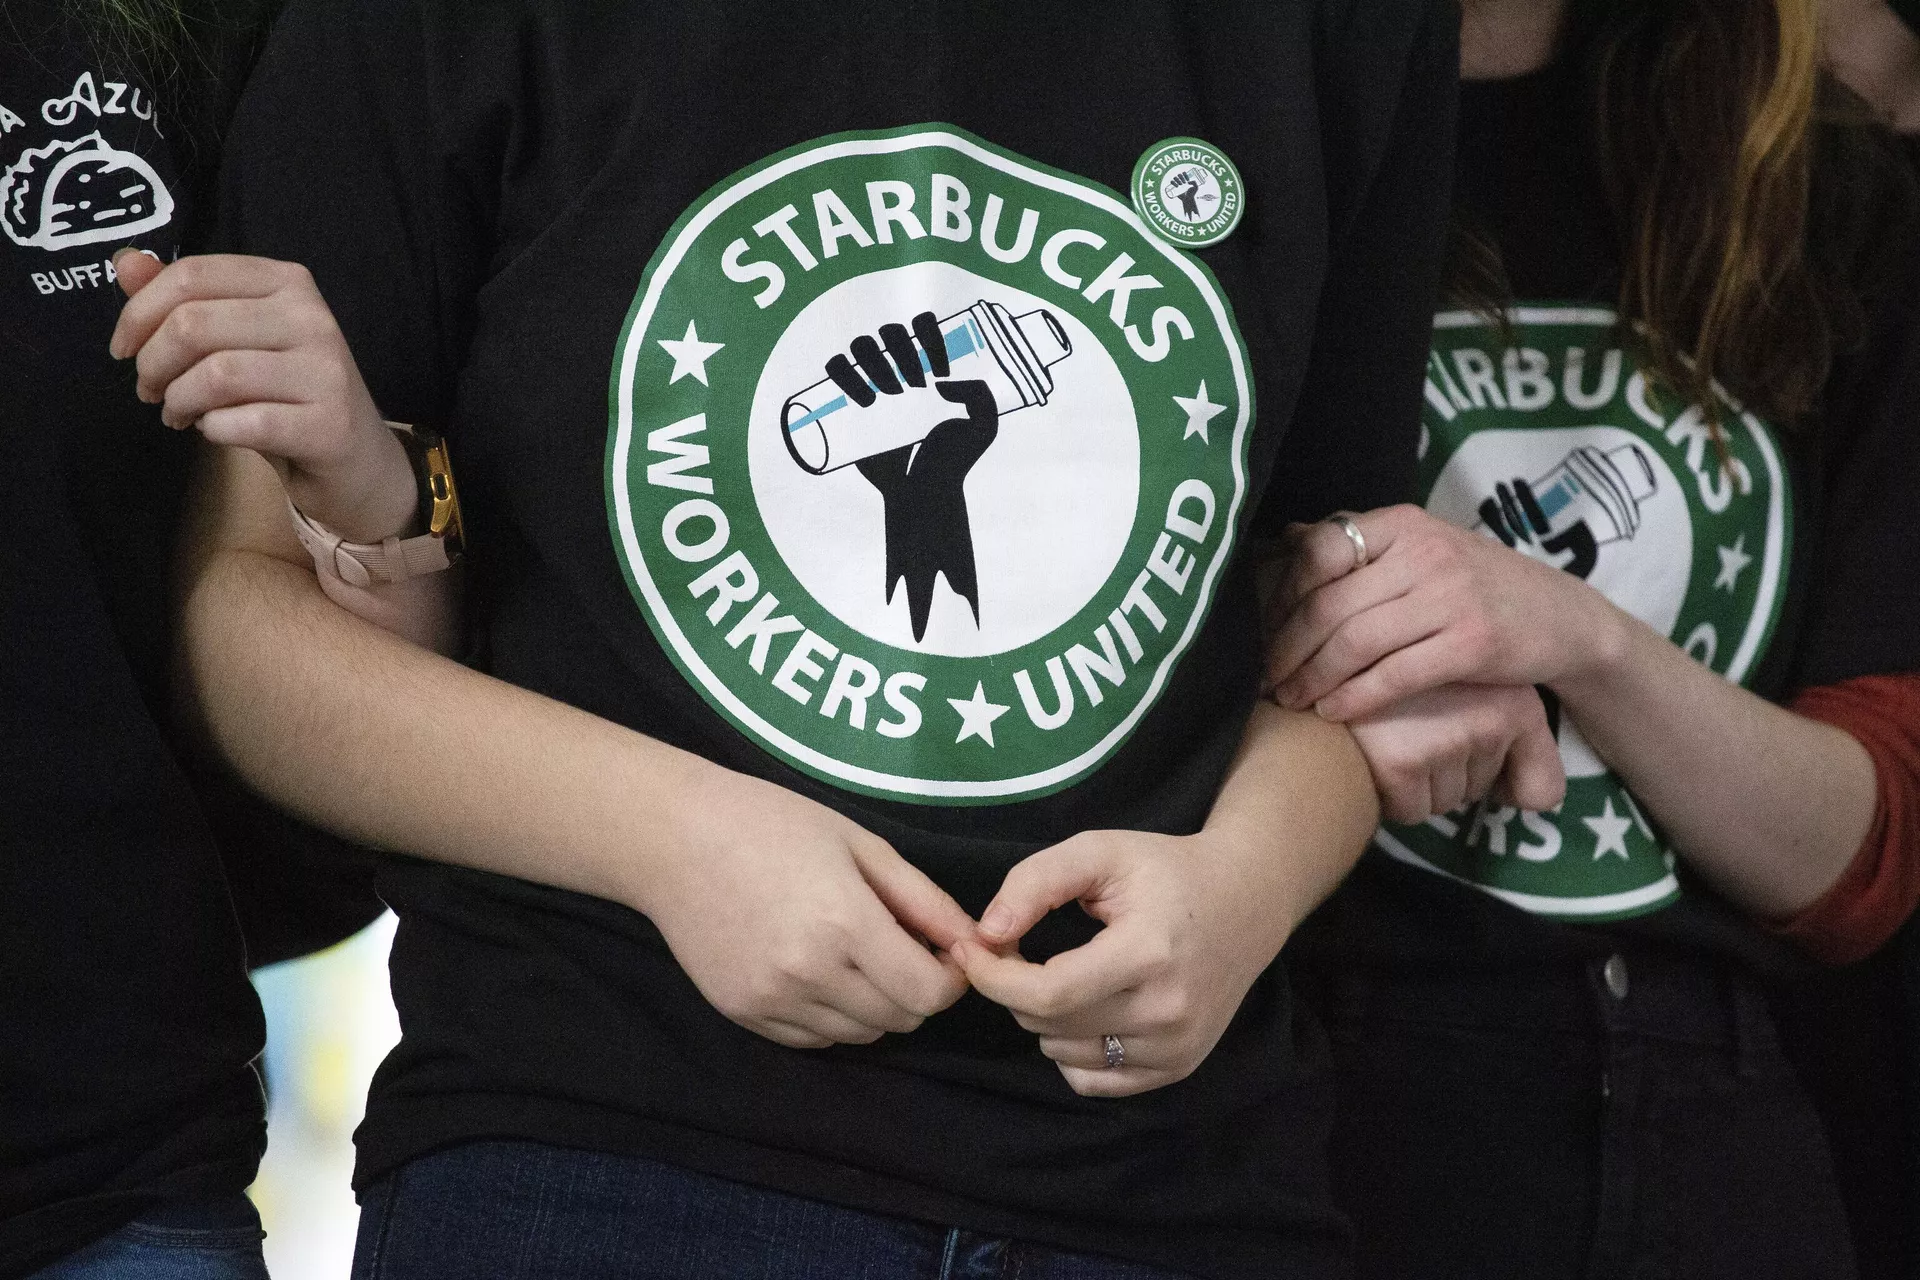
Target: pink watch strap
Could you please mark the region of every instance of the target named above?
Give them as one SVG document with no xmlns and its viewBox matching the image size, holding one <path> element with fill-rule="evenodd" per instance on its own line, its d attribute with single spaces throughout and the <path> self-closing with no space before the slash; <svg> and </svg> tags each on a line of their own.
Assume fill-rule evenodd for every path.
<svg viewBox="0 0 1920 1280">
<path fill-rule="evenodd" d="M 336 577 L 361 589 L 373 584 L 397 582 L 447 569 L 451 564 L 444 539 L 427 533 L 408 538 L 389 537 L 380 543 L 356 543 L 347 541 L 306 516 L 289 502 L 288 508 L 295 533 L 311 557 L 318 574 Z"/>
</svg>

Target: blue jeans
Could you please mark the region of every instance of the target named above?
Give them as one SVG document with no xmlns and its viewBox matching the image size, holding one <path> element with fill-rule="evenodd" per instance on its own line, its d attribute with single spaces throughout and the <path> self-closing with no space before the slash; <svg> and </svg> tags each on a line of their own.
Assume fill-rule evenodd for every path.
<svg viewBox="0 0 1920 1280">
<path fill-rule="evenodd" d="M 1180 1280 L 1167 1271 L 844 1208 L 695 1173 L 654 1161 L 517 1142 L 474 1142 L 417 1159 L 365 1189 L 352 1280 L 466 1280 L 478 1276 L 537 1280 L 1016 1280 Z"/>
<path fill-rule="evenodd" d="M 128 1225 L 34 1274 L 29 1280 L 269 1280 L 260 1244 L 264 1237 L 257 1212 L 244 1194 L 215 1200 L 167 1205 L 145 1214 Z"/>
</svg>

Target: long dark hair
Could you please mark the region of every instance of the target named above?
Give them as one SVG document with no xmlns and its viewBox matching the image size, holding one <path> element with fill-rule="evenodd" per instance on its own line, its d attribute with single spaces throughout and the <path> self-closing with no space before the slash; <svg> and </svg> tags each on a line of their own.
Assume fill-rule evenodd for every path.
<svg viewBox="0 0 1920 1280">
<path fill-rule="evenodd" d="M 210 180 L 220 143 L 248 70 L 257 57 L 268 20 L 281 0 L 66 0 L 65 12 L 100 59 L 134 70 L 149 82 L 166 117 L 177 130 L 182 159 Z"/>
<path fill-rule="evenodd" d="M 68 11 L 85 25 L 99 54 L 140 67 L 158 80 L 175 75 L 184 63 L 204 61 L 203 19 L 181 0 L 71 0 Z"/>
<path fill-rule="evenodd" d="M 1816 0 L 1573 0 L 1561 56 L 1574 60 L 1585 84 L 1596 158 L 1617 231 L 1622 272 L 1618 301 L 1622 321 L 1640 327 L 1655 380 L 1692 403 L 1712 407 L 1716 379 L 1753 407 L 1787 426 L 1812 416 L 1837 357 L 1864 334 L 1868 303 L 1903 235 L 1913 235 L 1920 200 L 1913 168 L 1897 142 L 1852 96 L 1820 74 Z M 1454 278 L 1459 296 L 1475 305 L 1509 294 L 1492 247 L 1470 232 L 1456 236 Z"/>
</svg>

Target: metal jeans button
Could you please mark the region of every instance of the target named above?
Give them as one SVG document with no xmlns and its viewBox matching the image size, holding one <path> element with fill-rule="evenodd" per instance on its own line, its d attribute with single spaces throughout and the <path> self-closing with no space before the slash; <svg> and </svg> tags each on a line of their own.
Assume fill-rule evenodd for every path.
<svg viewBox="0 0 1920 1280">
<path fill-rule="evenodd" d="M 1629 979 L 1627 963 L 1622 955 L 1615 953 L 1607 959 L 1602 970 L 1602 977 L 1608 991 L 1615 1000 L 1625 1001 L 1629 990 Z"/>
</svg>

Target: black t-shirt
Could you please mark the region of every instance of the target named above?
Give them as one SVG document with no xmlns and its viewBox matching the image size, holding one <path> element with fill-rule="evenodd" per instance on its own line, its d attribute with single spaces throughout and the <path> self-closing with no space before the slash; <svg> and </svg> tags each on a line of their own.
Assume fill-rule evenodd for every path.
<svg viewBox="0 0 1920 1280">
<path fill-rule="evenodd" d="M 1531 76 L 1463 87 L 1457 185 L 1465 226 L 1498 246 L 1517 298 L 1510 335 L 1470 311 L 1442 312 L 1436 325 L 1420 454 L 1420 496 L 1429 510 L 1581 577 L 1720 674 L 1768 698 L 1859 675 L 1920 669 L 1920 529 L 1908 514 L 1920 485 L 1920 437 L 1911 419 L 1920 398 L 1920 259 L 1911 222 L 1889 222 L 1880 235 L 1889 268 L 1873 298 L 1871 331 L 1843 350 L 1815 421 L 1790 431 L 1723 397 L 1719 411 L 1732 471 L 1724 466 L 1702 412 L 1649 389 L 1641 352 L 1617 323 L 1618 243 L 1599 175 L 1578 70 L 1563 62 Z M 1786 973 L 1801 962 L 1693 875 L 1628 789 L 1562 717 L 1558 730 L 1570 788 L 1559 811 L 1527 814 L 1489 803 L 1413 826 L 1385 826 L 1358 871 L 1303 930 L 1294 955 L 1331 970 L 1353 964 L 1427 974 L 1436 967 L 1495 972 L 1514 963 L 1596 956 L 1635 940 Z"/>
<path fill-rule="evenodd" d="M 95 48 L 49 4 L 9 3 L 0 28 L 0 471 L 0 965 L 0 1274 L 21 1274 L 110 1230 L 160 1199 L 241 1191 L 252 1179 L 264 1141 L 264 1109 L 255 1061 L 265 1032 L 213 840 L 157 724 L 164 701 L 168 556 L 191 445 L 134 398 L 132 368 L 113 364 L 105 349 L 122 301 L 109 257 L 129 243 L 171 261 L 192 223 L 197 153 L 145 78 Z"/>
<path fill-rule="evenodd" d="M 1204 821 L 1252 704 L 1258 643 L 1249 579 L 1234 551 L 1263 490 L 1297 519 L 1406 496 L 1448 175 L 1456 35 L 1447 5 L 1410 3 L 961 7 L 911 4 L 293 6 L 249 91 L 230 146 L 224 229 L 241 249 L 305 261 L 340 318 L 384 413 L 447 428 L 464 497 L 481 645 L 494 674 L 834 806 L 881 835 L 977 914 L 1018 859 L 1088 827 L 1194 832 Z M 381 882 L 401 921 L 391 967 L 406 1038 L 377 1076 L 360 1140 L 360 1185 L 435 1146 L 494 1134 L 639 1153 L 828 1200 L 1139 1258 L 1211 1275 L 1318 1274 L 1340 1245 L 1320 1174 L 1327 1101 L 1315 1042 L 1297 1043 L 1285 981 L 1270 973 L 1206 1065 L 1188 1083 L 1122 1102 L 1079 1099 L 1005 1012 L 973 996 L 910 1036 L 812 1054 L 790 1051 L 734 1026 L 704 1002 L 646 919 L 613 905 L 501 878 L 403 860 Z M 1036 956 L 1089 936 L 1077 912 L 1042 926 Z M 1129 210 L 1135 166 L 1164 234 Z"/>
</svg>

